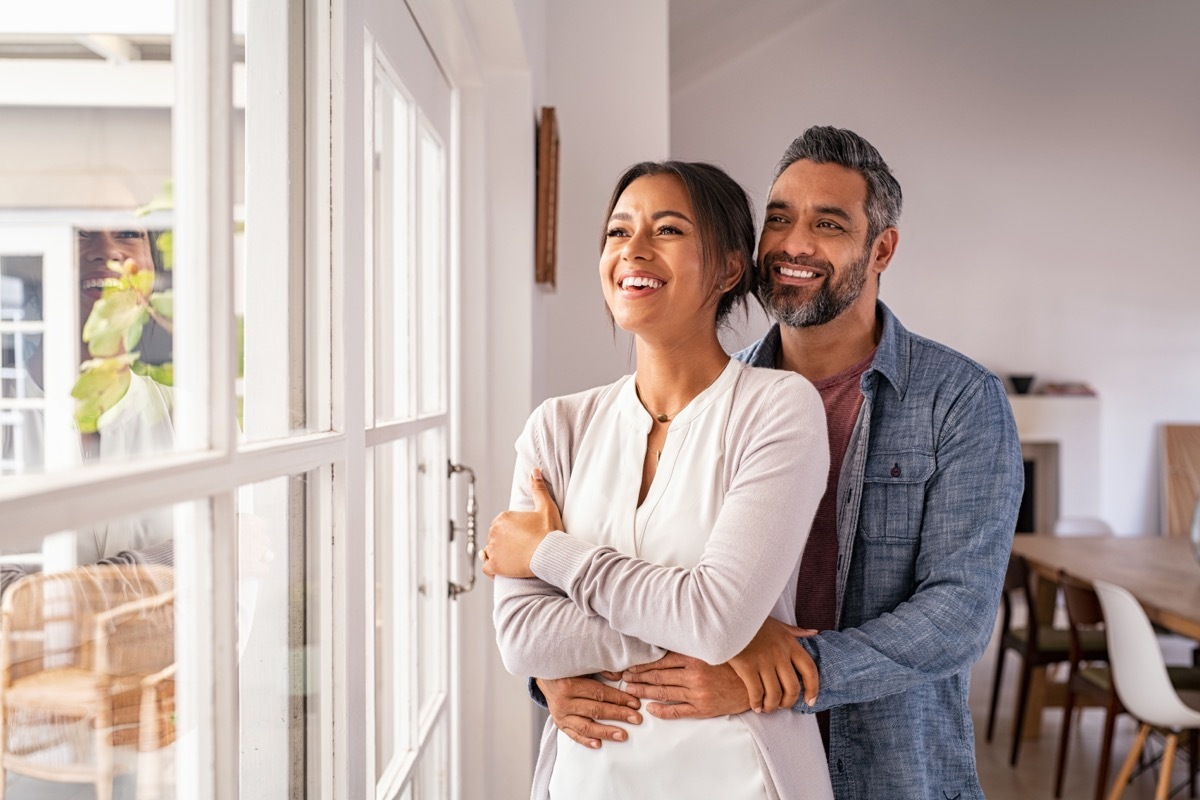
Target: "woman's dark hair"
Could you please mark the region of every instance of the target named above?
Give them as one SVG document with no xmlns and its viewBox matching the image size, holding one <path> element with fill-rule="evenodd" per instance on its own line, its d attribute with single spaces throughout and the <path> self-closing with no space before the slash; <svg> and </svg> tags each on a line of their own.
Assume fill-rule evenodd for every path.
<svg viewBox="0 0 1200 800">
<path fill-rule="evenodd" d="M 602 253 L 606 242 L 607 224 L 622 193 L 635 180 L 642 177 L 671 174 L 682 181 L 691 202 L 700 239 L 703 276 L 710 284 L 711 296 L 720 293 L 716 311 L 716 322 L 718 326 L 724 322 L 736 303 L 745 311 L 747 297 L 753 286 L 753 255 L 755 243 L 755 224 L 750 202 L 743 188 L 722 169 L 710 163 L 673 161 L 641 162 L 628 168 L 617 181 L 605 213 L 600 244 Z M 740 280 L 726 291 L 720 294 L 727 258 L 731 253 L 736 255 L 743 267 Z"/>
</svg>

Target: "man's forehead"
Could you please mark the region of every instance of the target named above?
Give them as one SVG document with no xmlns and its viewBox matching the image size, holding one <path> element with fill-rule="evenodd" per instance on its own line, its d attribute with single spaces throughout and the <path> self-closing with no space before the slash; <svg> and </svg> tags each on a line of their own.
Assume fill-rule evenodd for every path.
<svg viewBox="0 0 1200 800">
<path fill-rule="evenodd" d="M 769 204 L 774 206 L 801 207 L 834 205 L 865 213 L 867 186 L 865 178 L 856 171 L 840 165 L 801 160 L 792 164 L 775 180 L 770 192 Z"/>
</svg>

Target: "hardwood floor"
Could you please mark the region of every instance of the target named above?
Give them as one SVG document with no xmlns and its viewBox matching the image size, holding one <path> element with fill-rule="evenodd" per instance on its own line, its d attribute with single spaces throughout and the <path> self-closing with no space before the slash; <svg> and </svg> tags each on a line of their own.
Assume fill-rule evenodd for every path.
<svg viewBox="0 0 1200 800">
<path fill-rule="evenodd" d="M 1017 768 L 1010 767 L 1008 762 L 1019 667 L 1017 657 L 1009 653 L 1002 687 L 993 743 L 984 742 L 990 690 L 996 664 L 997 637 L 993 636 L 992 645 L 973 669 L 970 701 L 976 732 L 977 759 L 981 782 L 988 800 L 1026 800 L 1053 797 L 1053 779 L 1062 719 L 1062 709 L 1048 709 L 1043 713 L 1040 737 L 1023 743 Z M 1062 800 L 1093 800 L 1104 714 L 1103 709 L 1089 708 L 1076 713 Z M 1127 715 L 1121 715 L 1117 723 L 1108 788 L 1129 750 L 1137 730 L 1137 724 Z M 1157 769 L 1150 769 L 1131 781 L 1123 796 L 1125 800 L 1153 800 L 1158 774 Z M 1163 647 L 1169 663 L 1191 664 L 1191 644 L 1177 641 Z M 1189 766 L 1185 750 L 1181 743 L 1172 777 L 1172 788 L 1185 783 Z M 1161 752 L 1161 740 L 1153 736 L 1147 748 L 1154 754 Z M 1185 799 L 1189 793 L 1185 786 L 1172 797 Z"/>
</svg>

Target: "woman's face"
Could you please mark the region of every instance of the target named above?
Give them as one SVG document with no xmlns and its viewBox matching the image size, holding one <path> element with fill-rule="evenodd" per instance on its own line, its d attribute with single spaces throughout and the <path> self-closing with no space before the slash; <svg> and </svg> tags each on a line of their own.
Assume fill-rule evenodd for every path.
<svg viewBox="0 0 1200 800">
<path fill-rule="evenodd" d="M 115 275 L 106 267 L 109 260 L 122 262 L 126 259 L 132 259 L 142 267 L 149 267 L 153 264 L 149 235 L 145 230 L 137 229 L 120 230 L 78 230 L 77 237 L 79 256 L 79 282 L 81 298 L 81 309 L 88 312 L 101 296 L 104 286 L 116 284 Z M 86 319 L 86 313 L 81 316 L 81 325 Z"/>
<path fill-rule="evenodd" d="M 641 336 L 682 336 L 700 326 L 715 327 L 716 300 L 703 266 L 701 239 L 690 199 L 682 181 L 673 174 L 642 176 L 633 181 L 620 196 L 607 223 L 604 249 L 599 262 L 599 270 L 604 296 L 615 321 L 622 329 Z"/>
</svg>

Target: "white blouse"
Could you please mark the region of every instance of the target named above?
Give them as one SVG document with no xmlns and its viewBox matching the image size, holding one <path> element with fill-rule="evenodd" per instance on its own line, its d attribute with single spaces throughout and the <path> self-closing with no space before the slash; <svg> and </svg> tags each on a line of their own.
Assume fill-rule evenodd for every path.
<svg viewBox="0 0 1200 800">
<path fill-rule="evenodd" d="M 610 396 L 613 402 L 599 408 L 583 439 L 563 507 L 564 527 L 574 536 L 665 566 L 693 567 L 699 562 L 723 501 L 724 431 L 729 417 L 733 386 L 742 365 L 732 359 L 717 379 L 672 419 L 654 478 L 643 504 L 637 505 L 647 439 L 654 422 L 637 397 L 632 376 Z M 553 800 L 609 800 L 628 797 L 679 798 L 719 797 L 729 800 L 762 800 L 767 794 L 753 739 L 743 720 L 735 716 L 697 720 L 661 720 L 646 712 L 641 725 L 627 727 L 629 740 L 592 750 L 558 732 L 557 756 L 549 787 Z"/>
</svg>

